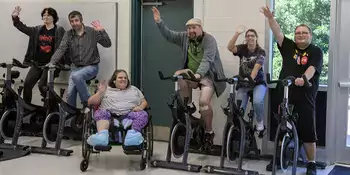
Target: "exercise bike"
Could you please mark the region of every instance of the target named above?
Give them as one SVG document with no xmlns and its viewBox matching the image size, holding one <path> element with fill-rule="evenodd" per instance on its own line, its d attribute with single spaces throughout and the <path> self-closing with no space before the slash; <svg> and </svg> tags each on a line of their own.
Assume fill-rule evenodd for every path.
<svg viewBox="0 0 350 175">
<path fill-rule="evenodd" d="M 283 170 L 285 171 L 289 164 L 288 159 L 293 159 L 292 175 L 296 174 L 297 163 L 299 155 L 299 141 L 298 134 L 295 123 L 298 119 L 298 114 L 293 113 L 294 106 L 291 103 L 290 105 L 288 100 L 289 92 L 289 86 L 295 83 L 295 77 L 291 76 L 285 78 L 281 80 L 277 80 L 271 81 L 270 78 L 270 74 L 267 74 L 267 84 L 277 83 L 281 83 L 284 87 L 284 92 L 283 101 L 279 107 L 280 113 L 274 117 L 278 120 L 279 124 L 276 132 L 274 146 L 272 173 L 274 175 L 276 174 L 276 158 L 278 153 L 280 150 L 280 164 Z M 293 152 L 288 152 L 293 154 L 288 156 L 290 157 L 285 157 L 285 148 L 287 148 L 288 144 L 292 139 L 294 144 Z M 308 80 L 304 74 L 302 77 L 304 81 L 304 87 L 308 88 L 312 86 L 312 85 Z M 280 136 L 281 132 L 283 135 L 282 143 L 281 148 L 279 151 L 279 147 Z"/>
<path fill-rule="evenodd" d="M 58 111 L 54 110 L 55 106 L 49 108 L 47 112 L 48 114 L 44 122 L 43 129 L 43 136 L 42 147 L 31 151 L 36 152 L 55 155 L 70 156 L 73 151 L 74 150 L 62 149 L 61 146 L 62 139 L 65 134 L 64 130 L 71 129 L 76 133 L 82 135 L 82 124 L 85 114 L 89 112 L 87 105 L 83 103 L 83 107 L 84 108 L 80 109 L 73 107 L 67 103 L 55 92 L 54 87 L 54 72 L 57 68 L 65 70 L 71 70 L 67 67 L 62 68 L 62 67 L 53 66 L 55 67 L 48 67 L 44 68 L 48 73 L 47 94 L 47 101 L 53 101 L 57 102 L 58 106 Z M 51 129 L 53 123 L 57 123 L 58 120 L 58 125 L 56 128 L 57 133 L 56 138 L 50 136 L 52 132 Z M 47 147 L 47 143 L 51 144 L 56 146 L 52 148 Z M 53 118 L 53 116 L 57 116 L 57 119 Z"/>
<path fill-rule="evenodd" d="M 275 173 L 277 166 L 276 161 L 280 164 L 279 168 L 284 172 L 288 171 L 287 170 L 288 166 L 292 164 L 292 174 L 295 174 L 296 167 L 303 167 L 307 164 L 307 160 L 306 153 L 302 145 L 302 142 L 298 140 L 297 130 L 295 124 L 298 119 L 298 113 L 293 113 L 294 105 L 289 103 L 288 99 L 289 93 L 289 87 L 294 83 L 295 77 L 290 76 L 285 78 L 281 80 L 276 80 L 272 81 L 270 78 L 270 74 L 268 72 L 267 77 L 267 84 L 281 83 L 284 87 L 284 97 L 282 102 L 279 107 L 278 114 L 274 114 L 274 118 L 275 117 L 279 123 L 277 129 L 275 139 L 275 147 L 272 167 L 271 168 L 272 174 L 276 174 Z M 316 167 L 319 169 L 324 169 L 328 165 L 325 163 L 316 161 Z M 308 88 L 312 86 L 312 85 L 303 74 L 302 79 L 303 77 L 304 82 L 304 87 Z M 282 146 L 278 146 L 281 136 L 283 134 L 281 145 Z M 276 160 L 277 154 L 281 159 Z M 266 169 L 269 171 L 271 169 Z"/>
<path fill-rule="evenodd" d="M 250 76 L 245 76 L 243 77 L 239 76 L 235 76 L 231 78 L 218 79 L 216 75 L 214 77 L 214 81 L 221 82 L 225 81 L 230 84 L 230 94 L 228 99 L 228 103 L 227 107 L 222 107 L 224 112 L 227 117 L 223 132 L 222 147 L 221 152 L 220 167 L 209 165 L 203 166 L 203 170 L 208 173 L 236 174 L 238 175 L 243 174 L 254 175 L 258 175 L 259 173 L 255 171 L 247 170 L 242 169 L 242 165 L 243 157 L 247 155 L 247 151 L 250 146 L 250 142 L 246 142 L 247 138 L 247 130 L 252 130 L 254 126 L 250 126 L 248 122 L 243 119 L 244 113 L 244 109 L 240 108 L 241 100 L 238 100 L 236 105 L 235 92 L 235 88 L 238 82 L 246 82 L 252 84 L 255 83 Z M 237 158 L 238 155 L 238 164 L 237 168 L 229 168 L 224 166 L 226 156 L 229 161 L 231 161 Z M 246 77 L 249 80 L 245 80 Z"/>
<path fill-rule="evenodd" d="M 204 135 L 204 124 L 202 120 L 195 117 L 191 115 L 196 111 L 195 107 L 192 108 L 187 105 L 188 103 L 189 97 L 185 97 L 183 101 L 180 95 L 178 82 L 177 81 L 182 79 L 196 82 L 200 81 L 195 78 L 192 72 L 187 72 L 188 76 L 183 75 L 164 77 L 163 73 L 159 71 L 158 73 L 161 80 L 170 80 L 175 82 L 175 91 L 171 97 L 171 101 L 168 105 L 172 112 L 173 121 L 171 129 L 171 133 L 169 137 L 166 160 L 165 161 L 155 160 L 151 162 L 151 166 L 172 169 L 194 172 L 200 172 L 202 166 L 198 165 L 190 164 L 186 161 L 188 161 L 189 146 L 191 138 L 197 142 L 199 142 L 199 145 L 203 145 L 203 135 L 201 137 L 197 132 L 197 136 L 193 138 L 194 131 L 199 129 L 196 126 L 194 129 L 194 125 L 198 126 L 203 128 L 203 133 Z M 175 162 L 171 160 L 171 156 L 178 158 L 182 157 L 182 162 Z"/>
<path fill-rule="evenodd" d="M 37 133 L 41 132 L 41 131 L 45 117 L 46 109 L 45 107 L 31 104 L 27 104 L 20 96 L 21 93 L 19 89 L 19 95 L 12 89 L 11 84 L 12 67 L 27 68 L 28 66 L 24 65 L 17 60 L 13 59 L 11 64 L 2 63 L 0 66 L 7 69 L 5 86 L 4 97 L 5 97 L 4 102 L 6 104 L 5 111 L 2 116 L 0 120 L 0 127 L 1 141 L 0 148 L 5 149 L 19 149 L 26 150 L 29 146 L 22 145 L 18 145 L 18 140 L 20 135 L 24 132 Z M 13 133 L 6 133 L 6 132 L 11 124 L 11 120 L 13 120 L 14 116 L 9 114 L 16 112 L 15 123 L 13 130 Z M 5 138 L 7 140 L 12 140 L 11 144 L 4 143 Z"/>
</svg>

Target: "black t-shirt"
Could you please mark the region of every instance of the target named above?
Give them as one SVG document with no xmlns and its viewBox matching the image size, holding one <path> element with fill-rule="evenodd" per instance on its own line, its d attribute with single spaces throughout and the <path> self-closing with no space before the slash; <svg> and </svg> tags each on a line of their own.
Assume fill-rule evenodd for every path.
<svg viewBox="0 0 350 175">
<path fill-rule="evenodd" d="M 40 64 L 45 64 L 49 63 L 54 52 L 54 50 L 55 44 L 54 46 L 55 40 L 55 36 L 56 26 L 53 28 L 49 30 L 44 26 L 41 29 L 39 34 L 37 52 L 35 60 L 37 62 Z"/>
<path fill-rule="evenodd" d="M 253 71 L 255 64 L 259 64 L 262 66 L 259 70 L 254 80 L 255 80 L 256 84 L 255 85 L 261 84 L 265 84 L 264 74 L 263 69 L 264 60 L 266 55 L 264 50 L 260 47 L 256 47 L 256 48 L 253 53 L 249 51 L 247 44 L 241 44 L 236 46 L 237 48 L 237 52 L 232 54 L 239 57 L 240 59 L 239 75 L 243 76 L 244 75 L 248 75 L 250 76 L 252 71 Z M 237 88 L 244 87 L 251 87 L 251 85 L 248 85 L 244 83 L 239 83 L 241 84 L 238 84 Z"/>
<path fill-rule="evenodd" d="M 302 103 L 306 105 L 310 105 L 315 108 L 315 101 L 319 85 L 319 80 L 322 69 L 323 61 L 323 53 L 321 49 L 315 45 L 311 44 L 305 49 L 301 50 L 296 46 L 295 42 L 285 36 L 284 37 L 281 48 L 278 44 L 278 48 L 283 58 L 282 69 L 280 73 L 280 79 L 282 79 L 289 76 L 293 76 L 297 78 L 301 78 L 302 76 L 309 67 L 312 66 L 316 69 L 313 77 L 309 80 L 313 87 L 308 88 L 294 85 L 290 86 L 290 90 L 289 97 L 293 101 L 298 103 Z"/>
</svg>

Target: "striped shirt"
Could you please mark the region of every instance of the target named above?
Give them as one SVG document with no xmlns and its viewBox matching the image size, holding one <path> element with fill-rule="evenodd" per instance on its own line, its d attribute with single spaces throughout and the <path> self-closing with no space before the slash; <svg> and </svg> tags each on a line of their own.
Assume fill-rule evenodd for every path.
<svg viewBox="0 0 350 175">
<path fill-rule="evenodd" d="M 73 64 L 78 67 L 98 64 L 100 61 L 100 57 L 97 45 L 97 43 L 101 44 L 104 47 L 111 47 L 111 41 L 106 31 L 105 30 L 97 31 L 93 28 L 88 26 L 84 26 L 84 33 L 80 36 L 72 29 L 71 29 L 65 33 L 59 47 L 54 54 L 51 59 L 51 64 L 57 64 L 65 54 L 68 50 L 68 56 Z"/>
</svg>

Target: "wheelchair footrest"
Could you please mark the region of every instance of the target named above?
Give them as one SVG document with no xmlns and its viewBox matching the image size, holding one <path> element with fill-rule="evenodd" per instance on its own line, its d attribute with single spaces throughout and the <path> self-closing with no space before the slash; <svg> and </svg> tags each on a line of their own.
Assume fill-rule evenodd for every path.
<svg viewBox="0 0 350 175">
<path fill-rule="evenodd" d="M 108 145 L 109 146 L 104 146 L 98 145 L 94 147 L 95 150 L 100 151 L 110 151 L 112 148 L 112 146 Z"/>
<path fill-rule="evenodd" d="M 127 146 L 123 145 L 124 153 L 128 155 L 138 155 L 142 154 L 142 145 L 144 144 L 139 145 Z"/>
</svg>

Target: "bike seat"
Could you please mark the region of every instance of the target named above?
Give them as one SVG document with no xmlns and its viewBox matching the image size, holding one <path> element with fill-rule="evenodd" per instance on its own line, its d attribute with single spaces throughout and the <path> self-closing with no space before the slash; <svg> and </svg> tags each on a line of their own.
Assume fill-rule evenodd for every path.
<svg viewBox="0 0 350 175">
<path fill-rule="evenodd" d="M 253 102 L 253 92 L 255 91 L 251 90 L 247 92 L 249 99 L 250 102 Z"/>
</svg>

